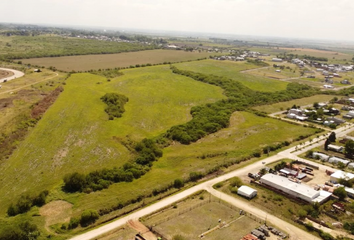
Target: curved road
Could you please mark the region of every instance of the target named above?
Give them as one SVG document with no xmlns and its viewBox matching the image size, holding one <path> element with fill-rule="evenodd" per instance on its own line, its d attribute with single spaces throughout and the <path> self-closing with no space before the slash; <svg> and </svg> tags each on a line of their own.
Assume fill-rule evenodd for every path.
<svg viewBox="0 0 354 240">
<path fill-rule="evenodd" d="M 283 228 L 289 233 L 291 237 L 290 239 L 298 240 L 303 239 L 320 239 L 305 231 L 275 216 L 265 212 L 247 204 L 247 202 L 234 198 L 233 197 L 220 192 L 212 188 L 213 185 L 219 182 L 224 181 L 233 177 L 243 175 L 249 172 L 257 171 L 265 165 L 262 164 L 268 164 L 279 160 L 283 158 L 299 159 L 296 155 L 303 153 L 310 149 L 323 144 L 325 139 L 323 136 L 314 141 L 304 143 L 302 148 L 294 154 L 296 147 L 292 147 L 275 155 L 262 160 L 242 168 L 194 186 L 184 191 L 164 199 L 158 202 L 140 210 L 112 222 L 103 226 L 85 233 L 72 238 L 70 240 L 86 240 L 94 238 L 126 224 L 130 220 L 135 220 L 159 210 L 180 200 L 200 190 L 205 190 L 218 197 L 262 219 L 266 216 L 268 221 L 275 225 Z M 354 125 L 344 125 L 343 127 L 335 130 L 337 137 L 343 136 L 352 131 L 353 131 Z"/>
<path fill-rule="evenodd" d="M 0 79 L 0 83 L 2 83 L 4 79 L 5 80 L 6 79 L 8 81 L 24 76 L 24 73 L 20 71 L 12 69 L 4 68 L 0 68 L 0 70 L 9 71 L 14 73 L 14 75 L 9 77 L 2 78 Z"/>
</svg>

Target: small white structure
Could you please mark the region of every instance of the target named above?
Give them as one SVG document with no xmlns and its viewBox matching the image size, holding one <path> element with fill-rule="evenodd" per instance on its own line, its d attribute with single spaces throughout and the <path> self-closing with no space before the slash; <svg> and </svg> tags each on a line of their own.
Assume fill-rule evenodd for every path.
<svg viewBox="0 0 354 240">
<path fill-rule="evenodd" d="M 342 152 L 344 149 L 344 147 L 343 146 L 339 146 L 331 144 L 328 145 L 328 150 L 330 150 L 338 152 Z"/>
<path fill-rule="evenodd" d="M 354 189 L 353 188 L 349 188 L 345 187 L 345 190 L 348 196 L 352 198 L 354 198 Z"/>
<path fill-rule="evenodd" d="M 320 160 L 324 161 L 328 161 L 329 156 L 325 154 L 317 152 L 313 152 L 312 157 L 315 159 L 319 158 Z"/>
<path fill-rule="evenodd" d="M 339 182 L 340 179 L 343 179 L 348 181 L 354 179 L 354 174 L 345 172 L 340 170 L 339 170 L 335 172 L 330 176 L 330 181 L 335 184 Z"/>
<path fill-rule="evenodd" d="M 257 190 L 254 189 L 244 185 L 240 187 L 239 186 L 237 193 L 238 194 L 242 196 L 246 197 L 250 199 L 256 196 L 257 194 Z"/>
<path fill-rule="evenodd" d="M 281 62 L 284 61 L 280 58 L 272 58 L 272 61 L 275 62 Z"/>
<path fill-rule="evenodd" d="M 349 169 L 354 169 L 354 163 L 349 163 L 348 166 Z"/>
<path fill-rule="evenodd" d="M 326 201 L 331 195 L 331 193 L 324 191 L 317 191 L 307 185 L 294 182 L 284 177 L 277 175 L 271 174 L 267 174 L 263 176 L 262 176 L 260 180 L 261 183 L 267 185 L 271 187 L 279 190 L 295 198 L 298 198 L 309 203 L 319 202 L 320 204 Z"/>
</svg>

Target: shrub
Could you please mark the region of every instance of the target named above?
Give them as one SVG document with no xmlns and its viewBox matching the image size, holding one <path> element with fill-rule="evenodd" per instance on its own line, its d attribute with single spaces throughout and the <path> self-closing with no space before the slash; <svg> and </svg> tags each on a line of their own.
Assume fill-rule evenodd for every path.
<svg viewBox="0 0 354 240">
<path fill-rule="evenodd" d="M 94 223 L 99 217 L 99 215 L 96 210 L 89 209 L 91 210 L 85 210 L 82 214 L 80 220 L 80 225 L 84 227 Z"/>
<path fill-rule="evenodd" d="M 184 185 L 184 181 L 181 179 L 175 179 L 173 184 L 174 188 L 178 188 L 178 189 L 183 187 Z"/>
</svg>

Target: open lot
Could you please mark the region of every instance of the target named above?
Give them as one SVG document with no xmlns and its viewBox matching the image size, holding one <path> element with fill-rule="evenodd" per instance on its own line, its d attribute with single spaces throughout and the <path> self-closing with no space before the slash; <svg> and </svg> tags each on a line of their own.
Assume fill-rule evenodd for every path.
<svg viewBox="0 0 354 240">
<path fill-rule="evenodd" d="M 145 64 L 160 64 L 166 62 L 176 62 L 194 60 L 208 57 L 212 54 L 205 52 L 190 52 L 174 50 L 163 50 L 152 50 L 144 51 L 113 54 L 88 55 L 80 56 L 55 57 L 51 58 L 41 58 L 23 59 L 22 62 L 28 64 L 48 67 L 52 66 L 63 71 L 83 71 L 121 67 L 125 67 Z"/>
<path fill-rule="evenodd" d="M 188 199 L 160 212 L 144 218 L 143 223 L 149 226 L 153 226 L 153 229 L 168 239 L 172 239 L 176 235 L 181 235 L 188 239 L 200 239 L 200 235 L 203 234 L 205 239 L 239 239 L 250 232 L 255 228 L 261 225 L 260 223 L 244 215 L 240 215 L 239 211 L 236 207 L 232 207 L 227 204 L 219 202 L 212 197 L 212 201 L 208 193 L 203 194 L 192 199 Z M 215 227 L 215 230 L 208 233 L 207 232 Z"/>
<path fill-rule="evenodd" d="M 274 91 L 285 90 L 288 83 L 281 81 L 268 78 L 261 76 L 254 76 L 247 73 L 241 73 L 241 71 L 260 68 L 260 67 L 250 63 L 244 62 L 218 61 L 216 60 L 205 60 L 201 61 L 198 61 L 186 63 L 175 64 L 176 67 L 180 69 L 203 73 L 204 74 L 210 74 L 219 76 L 223 76 L 240 82 L 251 89 L 261 91 Z"/>
</svg>

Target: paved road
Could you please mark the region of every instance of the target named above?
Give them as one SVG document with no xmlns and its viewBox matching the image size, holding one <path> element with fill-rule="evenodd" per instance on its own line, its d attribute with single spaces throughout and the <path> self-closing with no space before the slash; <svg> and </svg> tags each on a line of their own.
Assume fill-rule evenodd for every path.
<svg viewBox="0 0 354 240">
<path fill-rule="evenodd" d="M 4 68 L 0 68 L 0 70 L 9 71 L 13 72 L 14 74 L 13 76 L 1 78 L 0 81 L 1 84 L 5 78 L 8 81 L 24 76 L 24 73 L 20 71 L 12 69 Z"/>
<path fill-rule="evenodd" d="M 86 240 L 94 238 L 126 224 L 127 221 L 131 220 L 135 220 L 159 210 L 192 194 L 203 189 L 230 203 L 242 208 L 246 211 L 264 219 L 267 214 L 267 220 L 273 224 L 283 228 L 291 234 L 291 239 L 319 239 L 309 234 L 305 231 L 295 226 L 268 213 L 268 214 L 254 207 L 249 205 L 245 202 L 236 199 L 232 197 L 217 191 L 212 188 L 213 185 L 219 182 L 224 181 L 233 177 L 242 175 L 259 170 L 264 164 L 268 164 L 279 160 L 283 158 L 299 159 L 296 155 L 306 152 L 308 150 L 320 145 L 324 144 L 324 138 L 322 135 L 319 139 L 315 139 L 310 142 L 306 142 L 300 150 L 295 151 L 296 147 L 292 147 L 275 155 L 242 168 L 194 186 L 184 191 L 164 199 L 158 202 L 103 226 L 78 236 L 72 238 L 71 240 Z M 337 137 L 343 136 L 352 131 L 353 131 L 354 125 L 346 125 L 343 127 L 335 130 Z"/>
</svg>

